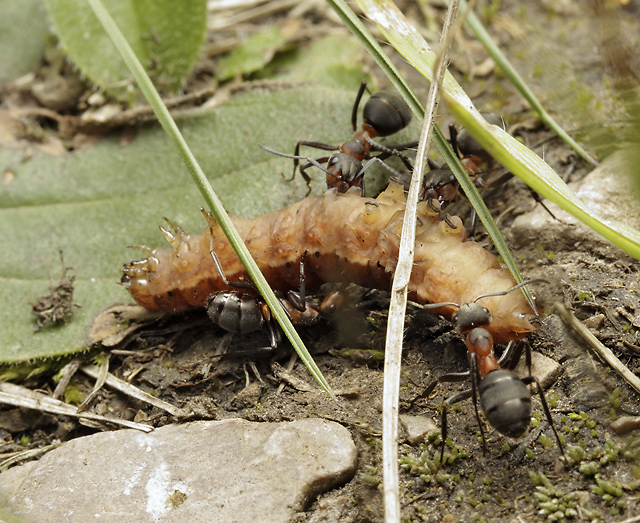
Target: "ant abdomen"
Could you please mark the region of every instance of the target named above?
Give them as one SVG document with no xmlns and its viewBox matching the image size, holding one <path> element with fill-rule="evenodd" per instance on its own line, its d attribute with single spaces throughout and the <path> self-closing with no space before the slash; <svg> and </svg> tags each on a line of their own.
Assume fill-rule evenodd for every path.
<svg viewBox="0 0 640 523">
<path fill-rule="evenodd" d="M 410 109 L 402 97 L 398 92 L 384 90 L 375 93 L 369 98 L 363 110 L 363 117 L 364 123 L 370 126 L 376 131 L 379 136 L 388 136 L 396 133 L 408 126 L 412 118 L 412 114 Z"/>
<path fill-rule="evenodd" d="M 506 436 L 516 438 L 524 434 L 530 422 L 532 408 L 529 388 L 513 372 L 502 369 L 497 369 L 488 373 L 479 383 L 479 391 L 481 408 L 490 423 L 497 431 Z"/>
<path fill-rule="evenodd" d="M 264 318 L 260 302 L 255 297 L 245 293 L 237 291 L 223 291 L 211 294 L 207 302 L 207 312 L 211 320 L 221 328 L 230 332 L 241 333 L 250 333 L 258 330 L 263 326 Z"/>
</svg>

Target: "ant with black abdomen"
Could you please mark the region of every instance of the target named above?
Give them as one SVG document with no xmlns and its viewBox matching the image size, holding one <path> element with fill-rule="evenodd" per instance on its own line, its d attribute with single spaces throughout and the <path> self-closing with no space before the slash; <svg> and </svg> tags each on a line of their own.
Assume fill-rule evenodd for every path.
<svg viewBox="0 0 640 523">
<path fill-rule="evenodd" d="M 377 158 L 381 161 L 391 156 L 399 156 L 407 167 L 411 167 L 407 159 L 398 152 L 417 146 L 418 141 L 387 147 L 373 141 L 377 136 L 384 137 L 397 133 L 408 125 L 412 118 L 411 109 L 396 91 L 383 90 L 373 94 L 364 106 L 362 131 L 357 132 L 357 111 L 367 84 L 363 81 L 357 94 L 352 111 L 352 127 L 354 134 L 348 141 L 338 146 L 303 139 L 297 143 L 293 155 L 282 155 L 294 159 L 294 167 L 291 181 L 298 167 L 308 187 L 307 196 L 311 190 L 310 185 L 311 179 L 306 170 L 310 167 L 326 163 L 329 168 L 323 169 L 327 174 L 327 188 L 337 187 L 340 192 L 345 192 L 352 186 L 363 187 L 362 178 L 357 176 L 358 173 L 362 174 L 362 162 L 370 158 L 370 151 L 374 150 L 381 153 Z M 315 159 L 300 155 L 300 146 L 306 146 L 318 149 L 337 152 L 331 156 L 321 157 Z M 299 160 L 306 160 L 300 167 Z"/>
<path fill-rule="evenodd" d="M 470 370 L 466 372 L 442 375 L 429 389 L 442 382 L 455 382 L 471 379 L 471 389 L 460 392 L 446 399 L 443 404 L 441 421 L 442 437 L 440 463 L 444 463 L 444 450 L 447 433 L 447 410 L 449 406 L 465 399 L 472 398 L 476 416 L 482 439 L 484 452 L 486 452 L 486 441 L 483 427 L 479 414 L 477 402 L 479 396 L 481 408 L 491 426 L 504 435 L 515 438 L 521 436 L 529 425 L 531 413 L 531 395 L 527 385 L 535 383 L 546 418 L 554 433 L 562 454 L 565 458 L 563 445 L 553 423 L 550 411 L 540 384 L 537 378 L 530 375 L 520 379 L 512 371 L 522 354 L 510 344 L 498 360 L 493 353 L 493 338 L 486 328 L 491 322 L 491 316 L 488 310 L 477 302 L 483 298 L 505 295 L 528 284 L 541 280 L 528 280 L 505 291 L 481 295 L 472 302 L 461 304 L 447 302 L 423 305 L 426 310 L 449 306 L 459 307 L 452 319 L 455 331 L 461 334 L 466 334 L 466 341 Z M 527 368 L 531 368 L 531 352 L 527 346 L 526 355 Z M 504 364 L 508 365 L 506 369 L 500 368 Z"/>
</svg>

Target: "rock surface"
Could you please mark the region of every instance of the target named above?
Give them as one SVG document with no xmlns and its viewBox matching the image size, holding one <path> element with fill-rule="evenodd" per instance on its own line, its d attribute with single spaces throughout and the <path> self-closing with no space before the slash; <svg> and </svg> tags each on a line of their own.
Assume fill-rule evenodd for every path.
<svg viewBox="0 0 640 523">
<path fill-rule="evenodd" d="M 290 519 L 320 493 L 351 478 L 356 469 L 357 451 L 348 431 L 339 424 L 318 419 L 305 419 L 287 423 L 255 423 L 237 419 L 221 421 L 203 421 L 180 425 L 168 425 L 146 434 L 131 430 L 102 433 L 73 440 L 44 456 L 41 460 L 8 470 L 0 475 L 0 499 L 13 514 L 31 522 L 80 522 L 96 520 L 111 522 L 188 522 L 211 521 L 240 522 L 247 521 L 282 522 Z"/>
<path fill-rule="evenodd" d="M 605 221 L 616 222 L 621 225 L 640 229 L 640 220 L 638 212 L 638 195 L 626 173 L 633 172 L 629 168 L 629 160 L 620 152 L 607 157 L 602 164 L 579 182 L 568 185 L 594 214 Z M 512 239 L 519 245 L 540 243 L 543 247 L 558 251 L 580 249 L 581 244 L 587 245 L 589 249 L 601 251 L 605 255 L 616 251 L 609 242 L 574 217 L 551 202 L 544 201 L 558 219 L 554 219 L 539 205 L 531 212 L 521 215 L 514 221 L 511 231 Z"/>
</svg>

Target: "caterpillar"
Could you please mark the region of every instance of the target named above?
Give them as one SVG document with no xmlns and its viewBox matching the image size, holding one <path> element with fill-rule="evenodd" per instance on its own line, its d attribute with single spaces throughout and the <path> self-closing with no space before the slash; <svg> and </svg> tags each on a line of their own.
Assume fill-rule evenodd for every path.
<svg viewBox="0 0 640 523">
<path fill-rule="evenodd" d="M 389 290 L 398 258 L 400 235 L 406 202 L 403 187 L 396 182 L 392 182 L 377 198 L 363 198 L 357 187 L 341 194 L 335 189 L 327 190 L 323 195 L 308 197 L 286 209 L 278 210 L 253 219 L 233 218 L 234 223 L 263 274 L 274 290 L 285 292 L 298 288 L 301 259 L 306 254 L 304 265 L 307 287 L 312 288 L 328 282 L 353 283 L 366 287 Z M 140 247 L 149 257 L 124 265 L 121 282 L 138 304 L 148 309 L 173 313 L 205 306 L 211 293 L 230 289 L 221 279 L 210 254 L 211 235 L 213 234 L 213 248 L 229 281 L 248 280 L 246 271 L 213 216 L 205 212 L 209 225 L 201 235 L 190 235 L 172 223 L 175 233 L 160 227 L 173 249 Z M 409 285 L 409 299 L 421 304 L 446 302 L 459 303 L 472 302 L 476 297 L 509 289 L 516 283 L 508 270 L 502 268 L 496 257 L 474 241 L 466 241 L 465 229 L 459 216 L 441 220 L 438 201 L 431 200 L 418 205 L 414 263 Z M 535 329 L 537 317 L 520 292 L 511 292 L 505 295 L 484 298 L 483 303 L 493 318 L 488 328 L 496 344 L 519 339 Z M 431 310 L 450 320 L 458 308 L 448 303 Z"/>
</svg>

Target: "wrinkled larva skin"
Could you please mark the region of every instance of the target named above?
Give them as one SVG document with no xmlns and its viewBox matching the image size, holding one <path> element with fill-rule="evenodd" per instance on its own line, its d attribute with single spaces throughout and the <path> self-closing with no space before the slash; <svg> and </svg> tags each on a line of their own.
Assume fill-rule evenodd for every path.
<svg viewBox="0 0 640 523">
<path fill-rule="evenodd" d="M 289 207 L 253 219 L 233 218 L 234 223 L 263 274 L 273 289 L 285 292 L 299 287 L 300 260 L 306 251 L 305 274 L 307 288 L 313 288 L 327 282 L 354 283 L 365 287 L 388 290 L 397 262 L 405 199 L 402 187 L 393 183 L 375 199 L 362 197 L 359 191 L 340 193 L 333 189 L 320 196 L 309 197 Z M 452 302 L 459 304 L 472 301 L 480 295 L 507 290 L 516 284 L 509 271 L 501 267 L 496 257 L 475 242 L 466 240 L 465 230 L 459 217 L 451 217 L 448 225 L 424 201 L 418 207 L 414 265 L 409 287 L 409 299 L 422 303 Z M 217 291 L 229 289 L 220 278 L 209 253 L 211 234 L 208 226 L 201 235 L 180 235 L 174 249 L 153 248 L 148 258 L 124 266 L 122 282 L 139 304 L 148 309 L 175 312 L 206 305 L 208 296 Z M 503 296 L 484 298 L 479 302 L 491 312 L 492 322 L 488 328 L 497 344 L 521 338 L 534 329 L 530 321 L 536 317 L 520 291 L 515 291 Z M 214 218 L 208 216 L 214 237 L 213 246 L 229 282 L 249 279 L 246 272 Z M 447 306 L 431 310 L 450 319 L 458 307 Z"/>
</svg>

